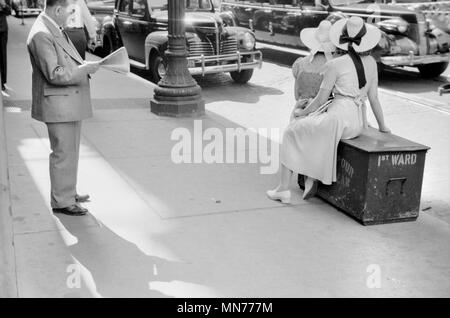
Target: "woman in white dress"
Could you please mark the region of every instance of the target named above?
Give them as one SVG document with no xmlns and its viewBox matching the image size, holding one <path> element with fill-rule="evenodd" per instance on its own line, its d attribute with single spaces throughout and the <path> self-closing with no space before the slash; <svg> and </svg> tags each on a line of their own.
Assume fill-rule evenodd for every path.
<svg viewBox="0 0 450 318">
<path fill-rule="evenodd" d="M 336 167 L 337 147 L 340 140 L 355 138 L 361 133 L 365 125 L 364 110 L 364 102 L 367 96 L 381 132 L 390 132 L 385 124 L 381 106 L 378 99 L 378 78 L 377 65 L 374 59 L 367 53 L 377 45 L 380 39 L 380 31 L 375 27 L 366 23 L 358 16 L 337 21 L 330 29 L 330 38 L 333 44 L 342 50 L 347 51 L 345 55 L 333 59 L 327 62 L 323 73 L 324 77 L 318 94 L 304 109 L 298 108 L 294 111 L 295 120 L 290 123 L 284 133 L 280 153 L 281 168 L 280 175 L 280 182 L 277 188 L 267 191 L 268 197 L 273 200 L 279 200 L 284 203 L 290 203 L 291 195 L 289 187 L 293 173 L 305 175 L 306 179 L 303 198 L 307 199 L 315 195 L 318 181 L 328 185 L 336 181 Z M 333 91 L 334 99 L 329 103 L 328 98 Z"/>
</svg>

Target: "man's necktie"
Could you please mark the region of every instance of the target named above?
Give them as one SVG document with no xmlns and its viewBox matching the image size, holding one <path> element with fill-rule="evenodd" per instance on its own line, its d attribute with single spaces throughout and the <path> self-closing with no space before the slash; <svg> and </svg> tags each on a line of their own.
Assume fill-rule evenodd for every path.
<svg viewBox="0 0 450 318">
<path fill-rule="evenodd" d="M 64 29 L 64 28 L 61 27 L 60 29 L 62 34 L 63 34 L 67 42 L 70 43 L 68 34 L 67 33 Z"/>
</svg>

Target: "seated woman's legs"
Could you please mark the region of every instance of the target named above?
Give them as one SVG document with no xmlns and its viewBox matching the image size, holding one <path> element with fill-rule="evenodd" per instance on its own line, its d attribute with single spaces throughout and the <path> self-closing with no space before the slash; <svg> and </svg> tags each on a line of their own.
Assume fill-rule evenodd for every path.
<svg viewBox="0 0 450 318">
<path fill-rule="evenodd" d="M 289 188 L 293 174 L 293 171 L 289 170 L 287 167 L 282 164 L 280 164 L 280 181 L 278 186 L 273 190 L 271 190 L 267 191 L 267 195 L 270 199 L 274 200 L 278 200 L 282 202 L 283 203 L 290 203 L 291 194 Z"/>
</svg>

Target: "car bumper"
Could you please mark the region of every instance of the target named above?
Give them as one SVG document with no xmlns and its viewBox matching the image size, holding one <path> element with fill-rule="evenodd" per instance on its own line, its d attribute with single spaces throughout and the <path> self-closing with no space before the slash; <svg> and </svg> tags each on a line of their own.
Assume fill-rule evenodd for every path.
<svg viewBox="0 0 450 318">
<path fill-rule="evenodd" d="M 427 55 L 419 56 L 411 54 L 407 56 L 403 55 L 404 56 L 395 56 L 381 57 L 380 60 L 383 64 L 391 66 L 411 66 L 427 64 L 445 62 L 450 62 L 450 53 L 443 53 L 445 54 L 433 55 Z"/>
<path fill-rule="evenodd" d="M 21 8 L 17 9 L 17 12 L 19 16 L 24 16 L 39 15 L 42 11 L 42 9 L 19 9 Z"/>
<path fill-rule="evenodd" d="M 203 75 L 213 73 L 238 71 L 257 68 L 261 68 L 262 62 L 262 53 L 259 51 L 254 51 L 250 52 L 239 52 L 231 54 L 208 56 L 192 56 L 187 58 L 189 71 L 193 75 Z M 250 58 L 252 61 L 245 62 L 241 62 L 242 58 Z M 215 65 L 205 65 L 213 63 Z"/>
</svg>

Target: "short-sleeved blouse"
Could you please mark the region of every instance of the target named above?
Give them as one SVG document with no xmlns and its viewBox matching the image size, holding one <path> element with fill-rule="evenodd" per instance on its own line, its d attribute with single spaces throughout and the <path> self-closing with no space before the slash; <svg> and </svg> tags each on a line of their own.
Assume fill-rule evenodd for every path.
<svg viewBox="0 0 450 318">
<path fill-rule="evenodd" d="M 311 62 L 311 55 L 296 60 L 293 65 L 292 68 L 293 75 L 297 81 L 295 89 L 298 90 L 298 93 L 301 98 L 313 98 L 317 95 L 321 85 L 323 77 L 322 73 L 327 60 L 324 55 L 320 54 L 316 54 Z"/>
<path fill-rule="evenodd" d="M 360 96 L 361 92 L 358 86 L 358 79 L 355 66 L 350 56 L 347 54 L 329 61 L 325 65 L 323 72 L 323 80 L 320 88 L 330 89 L 335 94 L 352 97 Z M 367 84 L 368 82 L 369 88 L 371 84 L 377 77 L 377 65 L 372 56 L 365 56 L 361 57 L 364 68 Z"/>
</svg>

